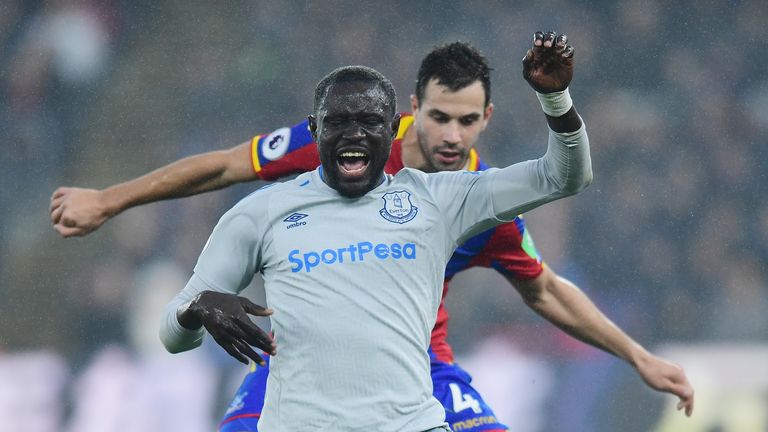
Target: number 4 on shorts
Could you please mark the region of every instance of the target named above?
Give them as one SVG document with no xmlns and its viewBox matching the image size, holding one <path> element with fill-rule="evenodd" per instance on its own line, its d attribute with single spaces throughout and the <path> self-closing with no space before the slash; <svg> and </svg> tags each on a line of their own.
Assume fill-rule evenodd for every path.
<svg viewBox="0 0 768 432">
<path fill-rule="evenodd" d="M 478 401 L 469 394 L 462 394 L 460 387 L 454 383 L 448 384 L 452 394 L 452 400 L 453 404 L 454 412 L 459 412 L 468 408 L 472 409 L 474 413 L 478 414 L 482 412 Z"/>
</svg>

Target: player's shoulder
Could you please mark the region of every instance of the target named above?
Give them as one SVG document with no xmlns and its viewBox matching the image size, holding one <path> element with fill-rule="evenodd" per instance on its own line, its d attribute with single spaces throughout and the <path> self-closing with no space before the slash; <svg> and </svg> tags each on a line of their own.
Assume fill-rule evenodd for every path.
<svg viewBox="0 0 768 432">
<path fill-rule="evenodd" d="M 431 173 L 426 173 L 414 168 L 404 168 L 394 176 L 394 182 L 409 182 L 423 185 L 429 188 L 431 185 L 448 184 L 459 182 L 472 181 L 479 177 L 495 170 L 492 168 L 488 170 L 480 171 L 470 171 L 466 170 L 450 171 L 443 171 Z"/>
<path fill-rule="evenodd" d="M 410 179 L 421 179 L 425 178 L 428 174 L 424 172 L 414 168 L 405 167 L 392 176 L 394 180 L 404 181 Z"/>
<path fill-rule="evenodd" d="M 392 176 L 392 185 L 412 185 L 418 187 L 428 187 L 429 183 L 429 176 L 434 175 L 414 168 L 405 167 Z"/>
<path fill-rule="evenodd" d="M 244 212 L 251 213 L 255 210 L 267 207 L 271 201 L 286 194 L 294 194 L 303 186 L 308 182 L 313 172 L 307 172 L 289 180 L 272 182 L 257 189 L 239 201 L 231 210 L 235 212 Z"/>
</svg>

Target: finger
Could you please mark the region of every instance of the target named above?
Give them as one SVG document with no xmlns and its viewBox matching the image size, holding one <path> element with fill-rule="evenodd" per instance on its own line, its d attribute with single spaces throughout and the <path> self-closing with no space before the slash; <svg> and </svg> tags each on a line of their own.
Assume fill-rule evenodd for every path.
<svg viewBox="0 0 768 432">
<path fill-rule="evenodd" d="M 528 49 L 524 57 L 522 58 L 522 62 L 525 70 L 526 68 L 530 68 L 532 62 L 534 57 L 534 53 L 532 49 Z"/>
<path fill-rule="evenodd" d="M 250 320 L 246 315 L 243 315 L 233 319 L 230 326 L 228 327 L 228 331 L 231 336 L 246 341 L 251 345 L 256 346 L 262 349 L 266 348 L 271 349 L 274 343 L 270 335 L 264 331 Z"/>
<path fill-rule="evenodd" d="M 51 212 L 56 208 L 60 207 L 63 202 L 66 196 L 62 195 L 57 197 L 52 197 L 51 200 L 49 207 L 49 211 Z"/>
<path fill-rule="evenodd" d="M 683 397 L 691 397 L 693 394 L 693 388 L 690 384 L 682 368 L 678 365 L 674 365 L 674 371 L 668 375 L 669 386 L 672 388 L 676 395 Z"/>
<path fill-rule="evenodd" d="M 557 47 L 562 48 L 566 46 L 568 38 L 566 34 L 562 34 L 558 36 L 557 37 L 555 43 Z"/>
<path fill-rule="evenodd" d="M 533 44 L 535 46 L 539 47 L 543 45 L 543 43 L 544 33 L 539 31 L 538 31 L 534 33 Z"/>
<path fill-rule="evenodd" d="M 568 45 L 563 50 L 561 54 L 562 57 L 567 58 L 572 58 L 575 50 L 574 49 L 572 46 Z"/>
<path fill-rule="evenodd" d="M 555 32 L 551 31 L 550 31 L 543 35 L 543 44 L 541 44 L 545 47 L 551 47 L 554 45 L 554 41 L 556 36 Z"/>
<path fill-rule="evenodd" d="M 687 417 L 691 415 L 693 411 L 694 395 L 694 391 L 690 385 L 678 385 L 672 384 L 670 390 L 680 399 L 677 405 L 678 410 L 684 409 Z"/>
<path fill-rule="evenodd" d="M 245 342 L 240 340 L 235 340 L 235 345 L 240 352 L 252 360 L 257 364 L 261 366 L 265 366 L 266 364 L 265 360 L 258 354 Z"/>
<path fill-rule="evenodd" d="M 53 200 L 64 195 L 68 192 L 69 188 L 65 187 L 58 187 L 53 193 L 51 197 L 51 200 Z"/>
<path fill-rule="evenodd" d="M 276 354 L 276 344 L 270 335 L 249 320 L 238 320 L 237 322 L 242 333 L 241 338 L 250 344 L 272 355 Z"/>
<path fill-rule="evenodd" d="M 252 345 L 260 348 L 271 353 L 275 346 L 275 342 L 270 335 L 248 319 L 246 319 L 236 321 L 239 327 L 238 331 L 242 332 L 241 337 L 246 340 Z"/>
<path fill-rule="evenodd" d="M 53 224 L 58 224 L 61 218 L 62 214 L 64 210 L 63 206 L 59 206 L 52 210 L 50 217 Z"/>
<path fill-rule="evenodd" d="M 268 316 L 273 314 L 273 310 L 256 304 L 251 301 L 247 298 L 243 297 L 239 297 L 242 306 L 246 312 L 252 315 L 259 316 Z"/>
<path fill-rule="evenodd" d="M 248 358 L 242 354 L 236 349 L 234 345 L 237 341 L 233 338 L 217 333 L 210 333 L 218 345 L 221 347 L 231 356 L 242 363 L 249 364 Z"/>
<path fill-rule="evenodd" d="M 247 365 L 249 364 L 249 361 L 247 357 L 242 354 L 232 345 L 225 345 L 219 344 L 228 354 L 240 362 Z"/>
<path fill-rule="evenodd" d="M 689 418 L 692 414 L 693 410 L 693 400 L 688 400 L 690 401 L 679 401 L 676 407 L 678 411 L 680 410 L 684 410 L 685 415 Z"/>
</svg>

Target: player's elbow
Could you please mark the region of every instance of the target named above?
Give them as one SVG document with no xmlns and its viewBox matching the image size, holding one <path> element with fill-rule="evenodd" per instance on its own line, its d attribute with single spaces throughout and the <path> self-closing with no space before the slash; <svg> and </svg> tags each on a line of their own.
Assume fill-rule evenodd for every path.
<svg viewBox="0 0 768 432">
<path fill-rule="evenodd" d="M 565 196 L 574 195 L 583 191 L 593 182 L 593 173 L 591 167 L 589 165 L 569 175 L 560 190 L 560 192 Z"/>
<path fill-rule="evenodd" d="M 519 292 L 525 305 L 534 310 L 536 310 L 545 300 L 545 298 L 543 290 L 537 289 L 531 289 Z"/>
<path fill-rule="evenodd" d="M 540 275 L 532 279 L 522 280 L 509 279 L 521 296 L 525 304 L 535 310 L 546 304 L 551 304 L 557 297 L 557 293 L 562 290 L 560 286 L 563 282 L 549 267 L 544 266 Z"/>
</svg>

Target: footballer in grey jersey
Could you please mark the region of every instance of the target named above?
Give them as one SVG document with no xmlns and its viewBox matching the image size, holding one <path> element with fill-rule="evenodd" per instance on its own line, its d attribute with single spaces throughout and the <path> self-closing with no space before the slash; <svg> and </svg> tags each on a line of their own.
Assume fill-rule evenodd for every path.
<svg viewBox="0 0 768 432">
<path fill-rule="evenodd" d="M 272 325 L 281 353 L 272 359 L 264 410 L 259 423 L 260 430 L 335 430 L 422 431 L 441 425 L 445 413 L 432 394 L 427 350 L 441 295 L 444 268 L 455 247 L 470 235 L 511 219 L 519 213 L 569 193 L 562 185 L 585 185 L 590 173 L 586 131 L 582 128 L 574 134 L 550 134 L 550 148 L 544 158 L 484 172 L 443 172 L 430 175 L 407 168 L 358 199 L 343 198 L 322 180 L 322 168 L 253 193 L 222 217 L 202 253 L 191 281 L 169 306 L 163 330 L 164 342 L 176 352 L 199 345 L 204 331 L 190 331 L 179 326 L 175 313 L 179 306 L 204 290 L 237 293 L 246 287 L 257 272 L 264 277 L 268 307 L 273 308 Z"/>
<path fill-rule="evenodd" d="M 264 408 L 259 423 L 260 431 L 379 431 L 418 432 L 444 426 L 444 408 L 432 395 L 428 348 L 441 297 L 444 269 L 456 246 L 472 235 L 511 220 L 520 213 L 557 198 L 578 192 L 592 181 L 586 129 L 572 109 L 576 126 L 572 132 L 551 133 L 545 157 L 504 168 L 477 172 L 459 171 L 430 174 L 406 168 L 393 177 L 382 173 L 398 123 L 394 105 L 394 91 L 387 79 L 369 68 L 341 68 L 319 82 L 310 128 L 317 140 L 322 166 L 293 180 L 269 186 L 248 196 L 222 217 L 205 246 L 192 277 L 182 292 L 168 305 L 160 336 L 169 352 L 178 352 L 199 346 L 204 332 L 199 321 L 189 322 L 191 305 L 208 291 L 236 294 L 246 287 L 257 272 L 264 276 L 267 305 L 272 311 L 272 329 L 281 351 L 271 361 Z"/>
</svg>

